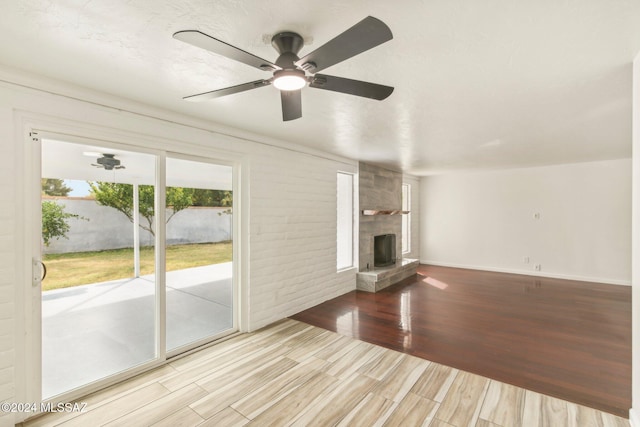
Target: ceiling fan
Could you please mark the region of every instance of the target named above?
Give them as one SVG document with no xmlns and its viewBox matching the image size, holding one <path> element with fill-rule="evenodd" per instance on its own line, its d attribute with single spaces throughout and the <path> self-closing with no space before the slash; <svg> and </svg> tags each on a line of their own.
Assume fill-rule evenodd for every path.
<svg viewBox="0 0 640 427">
<path fill-rule="evenodd" d="M 369 16 L 314 51 L 301 58 L 297 56 L 305 41 L 299 34 L 292 32 L 282 32 L 273 36 L 271 43 L 280 55 L 274 63 L 270 62 L 222 41 L 196 30 L 188 30 L 176 32 L 173 37 L 178 40 L 246 64 L 261 70 L 273 73 L 271 78 L 255 81 L 185 97 L 185 100 L 200 101 L 216 98 L 266 86 L 273 84 L 281 93 L 282 112 L 284 122 L 302 117 L 301 90 L 306 86 L 379 100 L 386 99 L 395 88 L 379 84 L 316 73 L 331 66 L 357 55 L 392 39 L 393 35 L 387 25 L 376 18 Z"/>
<path fill-rule="evenodd" d="M 125 169 L 125 165 L 121 165 L 121 161 L 115 158 L 115 154 L 102 153 L 102 157 L 96 159 L 97 164 L 91 164 L 93 166 L 107 170 L 121 169 Z"/>
</svg>

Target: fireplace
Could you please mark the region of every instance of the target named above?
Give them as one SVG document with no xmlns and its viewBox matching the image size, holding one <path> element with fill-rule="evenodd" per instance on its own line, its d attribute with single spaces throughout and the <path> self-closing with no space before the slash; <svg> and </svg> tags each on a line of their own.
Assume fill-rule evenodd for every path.
<svg viewBox="0 0 640 427">
<path fill-rule="evenodd" d="M 394 265 L 396 260 L 396 234 L 385 234 L 374 236 L 374 267 L 382 267 Z"/>
</svg>

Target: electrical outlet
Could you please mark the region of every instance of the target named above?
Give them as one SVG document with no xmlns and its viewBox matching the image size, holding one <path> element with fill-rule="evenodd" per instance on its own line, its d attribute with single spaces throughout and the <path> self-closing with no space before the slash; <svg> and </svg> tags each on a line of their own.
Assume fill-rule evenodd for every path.
<svg viewBox="0 0 640 427">
<path fill-rule="evenodd" d="M 527 256 L 523 257 L 523 263 L 528 264 L 529 264 L 530 260 L 531 259 Z"/>
<path fill-rule="evenodd" d="M 535 270 L 537 271 L 541 271 L 541 264 L 535 264 L 534 267 Z"/>
</svg>

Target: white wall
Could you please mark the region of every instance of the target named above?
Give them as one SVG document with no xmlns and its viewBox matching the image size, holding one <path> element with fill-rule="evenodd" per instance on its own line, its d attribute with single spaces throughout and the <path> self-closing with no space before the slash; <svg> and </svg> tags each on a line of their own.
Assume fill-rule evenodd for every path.
<svg viewBox="0 0 640 427">
<path fill-rule="evenodd" d="M 424 177 L 421 182 L 421 257 L 423 263 L 530 274 L 629 285 L 631 276 L 631 161 L 623 159 L 607 161 L 498 171 L 453 174 Z M 534 271 L 535 264 L 540 264 L 542 270 Z M 529 257 L 529 264 L 524 263 L 524 257 Z"/>
<path fill-rule="evenodd" d="M 632 247 L 633 258 L 632 267 L 632 408 L 630 412 L 630 420 L 633 427 L 640 427 L 640 53 L 634 61 L 633 74 L 633 187 Z"/>
<path fill-rule="evenodd" d="M 68 132 L 73 128 L 75 134 L 147 148 L 236 160 L 241 168 L 242 197 L 239 201 L 244 218 L 242 225 L 245 237 L 239 244 L 244 251 L 245 268 L 241 275 L 243 295 L 242 329 L 253 330 L 341 294 L 355 289 L 355 269 L 336 273 L 336 171 L 357 171 L 357 162 L 204 122 L 114 97 L 0 68 L 0 157 L 4 165 L 0 168 L 0 191 L 4 198 L 0 216 L 0 401 L 25 401 L 24 323 L 29 317 L 24 311 L 23 288 L 29 285 L 29 249 L 23 238 L 30 228 L 27 198 L 30 190 L 37 182 L 29 183 L 25 169 L 29 169 L 27 130 L 32 126 L 58 132 Z M 0 425 L 13 425 L 13 414 L 0 414 Z"/>
</svg>

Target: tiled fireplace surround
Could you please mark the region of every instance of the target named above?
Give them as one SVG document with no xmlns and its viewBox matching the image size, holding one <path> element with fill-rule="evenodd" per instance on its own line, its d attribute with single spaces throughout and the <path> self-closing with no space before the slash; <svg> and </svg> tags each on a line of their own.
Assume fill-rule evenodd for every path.
<svg viewBox="0 0 640 427">
<path fill-rule="evenodd" d="M 401 258 L 402 250 L 402 215 L 363 215 L 362 212 L 366 210 L 402 210 L 402 173 L 390 170 L 377 166 L 360 162 L 359 167 L 359 266 L 360 270 L 357 276 L 357 289 L 372 292 L 376 292 L 415 274 L 419 260 Z M 396 234 L 396 253 L 398 258 L 395 265 L 381 268 L 374 268 L 374 235 Z"/>
</svg>

